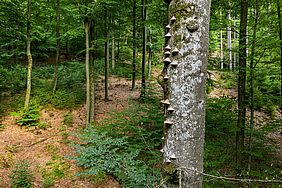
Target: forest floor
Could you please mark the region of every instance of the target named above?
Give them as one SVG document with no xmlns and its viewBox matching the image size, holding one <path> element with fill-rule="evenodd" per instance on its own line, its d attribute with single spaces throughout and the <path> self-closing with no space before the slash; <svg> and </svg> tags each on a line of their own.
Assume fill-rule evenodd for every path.
<svg viewBox="0 0 282 188">
<path fill-rule="evenodd" d="M 1 124 L 5 127 L 0 133 L 0 188 L 5 188 L 10 187 L 9 180 L 9 175 L 13 168 L 14 164 L 20 161 L 28 161 L 32 172 L 34 176 L 34 188 L 44 187 L 81 188 L 85 187 L 102 188 L 119 188 L 120 186 L 114 178 L 110 177 L 100 183 L 91 182 L 90 178 L 81 178 L 76 175 L 80 170 L 73 161 L 67 159 L 64 157 L 73 155 L 73 148 L 68 144 L 77 139 L 74 134 L 80 132 L 85 126 L 85 105 L 73 111 L 66 110 L 48 109 L 42 109 L 40 113 L 41 117 L 41 122 L 48 125 L 46 130 L 30 128 L 31 129 L 22 128 L 16 125 L 16 117 L 10 115 L 3 117 Z M 110 111 L 120 111 L 127 107 L 130 100 L 139 98 L 139 90 L 131 91 L 131 81 L 123 78 L 110 77 L 109 96 L 110 101 L 104 101 L 103 82 L 99 82 L 96 95 L 95 118 L 98 122 L 106 118 Z M 64 115 L 71 114 L 73 120 L 70 125 L 64 125 Z"/>
<path fill-rule="evenodd" d="M 70 143 L 77 140 L 75 134 L 81 132 L 85 126 L 85 106 L 83 105 L 74 110 L 42 109 L 40 112 L 41 118 L 41 122 L 47 125 L 47 129 L 21 128 L 16 125 L 16 116 L 8 115 L 2 118 L 2 122 L 3 128 L 0 132 L 0 188 L 5 188 L 10 187 L 10 180 L 9 175 L 14 168 L 15 164 L 20 161 L 28 161 L 30 165 L 30 169 L 34 176 L 34 188 L 47 187 L 76 188 L 122 188 L 117 181 L 112 176 L 100 182 L 94 182 L 88 177 L 81 178 L 76 175 L 81 169 L 77 167 L 75 162 L 64 157 L 71 156 L 74 154 Z M 99 122 L 107 118 L 110 111 L 121 111 L 127 107 L 130 100 L 139 99 L 139 88 L 131 92 L 131 81 L 127 79 L 114 76 L 110 78 L 109 95 L 109 101 L 104 101 L 103 83 L 102 78 L 98 83 L 96 94 L 95 119 Z M 220 83 L 213 88 L 208 97 L 213 98 L 227 97 L 236 98 L 237 92 L 234 87 L 230 89 L 221 87 Z M 279 131 L 268 133 L 268 138 L 277 149 L 275 155 L 282 159 L 282 136 Z M 261 125 L 273 119 L 266 113 L 261 111 L 255 111 L 256 121 L 256 125 Z M 72 117 L 71 125 L 64 123 L 66 115 Z M 220 75 L 214 72 L 212 78 L 217 81 L 221 80 Z M 278 112 L 277 116 L 281 116 L 281 112 Z M 137 87 L 140 83 L 138 80 Z M 158 73 L 154 72 L 154 75 Z"/>
</svg>

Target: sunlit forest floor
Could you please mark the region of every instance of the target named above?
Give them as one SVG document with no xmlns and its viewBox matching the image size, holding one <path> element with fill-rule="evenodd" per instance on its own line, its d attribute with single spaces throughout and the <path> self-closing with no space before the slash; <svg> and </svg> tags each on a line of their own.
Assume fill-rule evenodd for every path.
<svg viewBox="0 0 282 188">
<path fill-rule="evenodd" d="M 52 109 L 42 109 L 40 112 L 40 118 L 41 122 L 47 125 L 46 130 L 36 128 L 32 127 L 27 129 L 16 125 L 16 117 L 9 115 L 2 118 L 2 125 L 6 128 L 0 134 L 0 177 L 1 175 L 0 187 L 10 187 L 8 174 L 9 175 L 14 163 L 19 160 L 25 160 L 29 161 L 32 171 L 35 175 L 34 187 L 42 187 L 42 181 L 44 186 L 48 188 L 48 180 L 50 185 L 52 181 L 56 181 L 56 187 L 75 187 L 80 188 L 84 187 L 111 188 L 116 188 L 120 187 L 116 180 L 110 177 L 96 185 L 88 179 L 79 178 L 76 174 L 79 170 L 77 166 L 70 160 L 63 157 L 74 155 L 73 150 L 69 143 L 76 140 L 75 134 L 81 131 L 85 126 L 85 106 L 84 105 L 74 110 L 62 109 L 64 110 Z M 98 122 L 106 118 L 109 112 L 114 111 L 120 111 L 127 107 L 129 100 L 134 100 L 139 98 L 139 88 L 131 92 L 131 81 L 124 78 L 118 78 L 113 75 L 110 79 L 109 95 L 110 101 L 106 102 L 103 99 L 104 95 L 103 88 L 103 82 L 99 81 L 98 87 L 96 93 L 95 119 Z M 141 83 L 138 81 L 137 86 Z"/>
</svg>

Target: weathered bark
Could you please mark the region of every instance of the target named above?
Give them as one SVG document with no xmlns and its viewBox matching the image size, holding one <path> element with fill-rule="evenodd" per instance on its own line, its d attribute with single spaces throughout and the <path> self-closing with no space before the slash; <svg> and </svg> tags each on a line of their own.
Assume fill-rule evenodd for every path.
<svg viewBox="0 0 282 188">
<path fill-rule="evenodd" d="M 147 29 L 145 25 L 145 23 L 147 16 L 147 0 L 142 0 L 142 21 L 143 26 L 142 30 L 143 36 L 142 35 L 143 40 L 142 45 L 142 71 L 141 88 L 141 93 L 140 97 L 143 98 L 145 95 L 146 83 L 146 71 L 145 73 L 146 65 L 146 54 L 147 50 L 146 46 L 147 42 Z"/>
<path fill-rule="evenodd" d="M 280 109 L 282 109 L 282 24 L 281 11 L 281 7 L 280 0 L 277 0 L 277 9 L 278 17 L 279 27 L 279 31 L 280 47 L 280 72 L 281 70 L 280 75 L 280 81 L 281 83 L 280 88 L 281 86 L 280 90 L 281 88 L 280 93 Z"/>
<path fill-rule="evenodd" d="M 32 68 L 33 62 L 32 58 L 31 49 L 31 38 L 30 34 L 31 26 L 31 0 L 28 0 L 28 6 L 27 25 L 27 49 L 28 67 L 27 84 L 25 100 L 25 104 L 24 109 L 28 109 L 29 107 L 30 96 L 31 90 L 31 86 Z"/>
<path fill-rule="evenodd" d="M 251 114 L 250 119 L 250 127 L 249 146 L 249 152 L 253 151 L 252 150 L 252 138 L 253 134 L 252 133 L 254 129 L 254 80 L 255 72 L 254 61 L 256 44 L 257 26 L 258 25 L 259 9 L 258 0 L 256 0 L 255 3 L 255 12 L 254 17 L 255 19 L 253 29 L 253 33 L 251 50 L 250 61 L 250 110 Z M 248 169 L 250 173 L 251 167 L 251 163 L 252 157 L 251 159 L 251 154 L 249 154 Z"/>
<path fill-rule="evenodd" d="M 239 65 L 238 86 L 238 118 L 237 122 L 236 141 L 236 164 L 239 165 L 240 159 L 241 154 L 244 147 L 244 134 L 245 130 L 246 112 L 245 96 L 246 92 L 246 72 L 247 50 L 247 26 L 248 4 L 248 0 L 241 0 L 241 11 L 240 26 L 239 47 Z"/>
<path fill-rule="evenodd" d="M 58 66 L 60 59 L 60 0 L 56 0 L 56 39 L 57 43 L 56 48 L 56 55 L 54 71 L 53 89 L 53 92 L 55 92 L 57 87 L 58 77 Z"/>
<path fill-rule="evenodd" d="M 90 96 L 91 91 L 90 88 L 90 76 L 89 59 L 89 34 L 90 22 L 86 17 L 84 22 L 85 32 L 85 42 L 86 54 L 85 58 L 86 74 L 86 124 L 87 126 L 90 122 L 90 107 L 91 109 Z"/>
<path fill-rule="evenodd" d="M 170 18 L 172 18 L 170 24 L 171 28 L 166 35 L 167 41 L 172 50 L 166 48 L 166 52 L 171 52 L 163 62 L 168 65 L 166 70 L 164 79 L 168 79 L 169 93 L 169 98 L 162 103 L 164 103 L 166 119 L 164 123 L 165 127 L 164 160 L 163 175 L 164 187 L 171 188 L 202 187 L 202 181 L 203 163 L 205 119 L 205 86 L 208 58 L 208 40 L 210 7 L 210 0 L 172 0 L 170 4 Z M 173 20 L 174 15 L 176 19 L 175 24 Z"/>
<path fill-rule="evenodd" d="M 133 0 L 133 54 L 132 71 L 132 86 L 131 90 L 134 90 L 135 88 L 136 72 L 136 0 Z"/>
</svg>

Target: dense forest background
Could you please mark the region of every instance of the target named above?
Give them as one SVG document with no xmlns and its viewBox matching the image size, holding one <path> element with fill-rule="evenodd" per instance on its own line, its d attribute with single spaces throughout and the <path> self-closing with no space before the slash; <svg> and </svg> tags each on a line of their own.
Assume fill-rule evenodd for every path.
<svg viewBox="0 0 282 188">
<path fill-rule="evenodd" d="M 162 169 L 163 117 L 161 101 L 163 97 L 163 90 L 160 76 L 162 72 L 166 29 L 168 22 L 168 1 L 158 0 L 36 0 L 1 0 L 0 5 L 0 173 L 0 187 L 158 187 L 162 186 L 161 171 L 173 174 L 170 169 Z M 206 133 L 204 163 L 204 187 L 281 187 L 282 129 L 282 57 L 281 1 L 277 0 L 212 0 L 209 39 L 209 58 L 206 89 L 207 94 L 206 109 Z M 246 23 L 245 33 L 241 23 Z M 247 18 L 244 22 L 244 11 Z"/>
</svg>

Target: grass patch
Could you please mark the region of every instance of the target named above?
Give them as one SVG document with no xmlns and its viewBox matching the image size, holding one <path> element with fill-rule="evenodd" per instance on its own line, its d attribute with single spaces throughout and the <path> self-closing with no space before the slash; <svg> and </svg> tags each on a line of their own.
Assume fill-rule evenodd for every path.
<svg viewBox="0 0 282 188">
<path fill-rule="evenodd" d="M 43 180 L 42 186 L 45 188 L 51 187 L 55 185 L 56 181 L 57 181 L 63 178 L 68 174 L 70 167 L 64 160 L 64 158 L 56 154 L 53 154 L 50 160 L 47 162 L 43 168 L 42 166 L 40 170 Z"/>
</svg>

